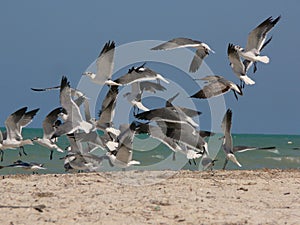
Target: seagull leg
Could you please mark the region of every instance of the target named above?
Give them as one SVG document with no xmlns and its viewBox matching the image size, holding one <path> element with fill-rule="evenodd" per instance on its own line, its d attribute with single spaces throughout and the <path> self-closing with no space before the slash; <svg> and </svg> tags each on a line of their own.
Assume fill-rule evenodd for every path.
<svg viewBox="0 0 300 225">
<path fill-rule="evenodd" d="M 19 147 L 22 149 L 23 154 L 27 156 L 27 152 L 26 154 L 24 146 Z"/>
<path fill-rule="evenodd" d="M 228 158 L 226 156 L 225 161 L 225 162 L 222 169 L 225 170 L 226 166 L 228 162 Z"/>
<path fill-rule="evenodd" d="M 173 155 L 172 160 L 175 161 L 176 159 L 176 152 L 173 152 Z"/>
<path fill-rule="evenodd" d="M 196 161 L 194 157 L 193 159 L 194 165 L 196 165 Z"/>
<path fill-rule="evenodd" d="M 53 156 L 53 150 L 50 150 L 50 160 L 52 160 Z"/>
<path fill-rule="evenodd" d="M 253 73 L 255 73 L 257 70 L 257 62 L 253 62 L 253 67 L 254 65 L 253 69 Z"/>
<path fill-rule="evenodd" d="M 189 159 L 188 161 L 191 166 L 191 160 Z"/>
<path fill-rule="evenodd" d="M 2 150 L 0 150 L 1 160 L 2 163 L 3 159 L 4 151 Z"/>
<path fill-rule="evenodd" d="M 238 101 L 238 97 L 235 90 L 233 90 L 234 95 L 237 101 Z"/>
</svg>

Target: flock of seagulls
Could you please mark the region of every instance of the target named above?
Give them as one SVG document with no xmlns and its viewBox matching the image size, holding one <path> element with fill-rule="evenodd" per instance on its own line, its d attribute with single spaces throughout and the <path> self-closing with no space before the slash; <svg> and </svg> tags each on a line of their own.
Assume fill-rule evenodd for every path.
<svg viewBox="0 0 300 225">
<path fill-rule="evenodd" d="M 92 82 L 109 87 L 100 109 L 98 119 L 92 117 L 89 108 L 89 100 L 81 91 L 71 87 L 67 77 L 63 76 L 59 86 L 39 89 L 32 87 L 32 91 L 45 91 L 60 90 L 59 98 L 60 106 L 52 110 L 45 118 L 42 123 L 43 131 L 43 136 L 24 140 L 22 136 L 22 128 L 27 126 L 32 121 L 39 109 L 29 111 L 24 107 L 12 113 L 5 121 L 6 132 L 0 132 L 0 144 L 1 162 L 6 149 L 19 149 L 19 155 L 26 154 L 23 146 L 37 144 L 50 149 L 50 159 L 52 159 L 54 151 L 63 152 L 67 151 L 66 157 L 62 157 L 66 171 L 72 170 L 83 171 L 95 171 L 101 169 L 102 161 L 107 160 L 111 166 L 115 166 L 124 169 L 132 165 L 138 165 L 143 163 L 134 159 L 133 143 L 135 135 L 146 134 L 153 138 L 158 140 L 174 152 L 174 159 L 177 152 L 185 155 L 190 164 L 200 158 L 203 168 L 212 168 L 216 160 L 210 157 L 209 148 L 206 138 L 215 134 L 212 132 L 201 130 L 193 118 L 200 115 L 200 111 L 175 105 L 172 103 L 179 94 L 170 97 L 166 102 L 165 107 L 149 109 L 142 104 L 144 91 L 154 94 L 159 91 L 165 91 L 169 82 L 164 76 L 147 67 L 145 63 L 139 66 L 129 68 L 127 73 L 116 79 L 112 79 L 114 65 L 115 41 L 110 41 L 105 44 L 96 61 L 96 72 L 86 71 L 82 75 L 89 77 Z M 272 38 L 267 39 L 267 35 L 280 19 L 280 16 L 274 19 L 270 16 L 249 33 L 245 49 L 229 42 L 227 53 L 233 73 L 241 80 L 239 85 L 219 75 L 212 75 L 201 78 L 206 84 L 202 89 L 189 97 L 193 98 L 204 99 L 220 96 L 232 90 L 237 100 L 238 95 L 242 96 L 245 85 L 254 85 L 255 81 L 247 74 L 252 65 L 254 74 L 257 70 L 257 63 L 269 63 L 269 57 L 261 55 L 262 50 L 269 44 Z M 189 72 L 193 73 L 197 71 L 206 57 L 213 51 L 206 43 L 188 38 L 175 38 L 169 41 L 154 47 L 150 50 L 170 50 L 178 48 L 196 48 L 195 54 L 189 67 Z M 235 156 L 234 152 L 258 149 L 256 147 L 240 146 L 233 146 L 231 133 L 232 117 L 233 112 L 229 108 L 225 114 L 221 126 L 224 134 L 222 147 L 226 156 L 224 170 L 229 159 L 238 166 L 242 166 Z M 131 86 L 131 91 L 123 95 L 134 108 L 133 113 L 135 119 L 129 124 L 123 124 L 118 128 L 114 127 L 113 122 L 119 89 L 125 86 Z M 0 169 L 11 167 L 20 167 L 33 170 L 40 169 L 45 169 L 42 164 L 23 162 L 19 160 L 14 163 L 0 167 Z M 68 148 L 63 149 L 56 143 L 61 136 L 66 136 L 70 144 Z M 92 152 L 99 148 L 103 150 L 103 156 L 96 155 Z M 266 147 L 263 149 L 271 149 L 275 147 Z"/>
</svg>

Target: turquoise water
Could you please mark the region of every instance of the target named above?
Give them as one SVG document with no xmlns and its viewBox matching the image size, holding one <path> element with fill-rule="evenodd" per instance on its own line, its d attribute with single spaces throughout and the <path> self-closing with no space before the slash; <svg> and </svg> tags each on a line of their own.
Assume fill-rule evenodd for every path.
<svg viewBox="0 0 300 225">
<path fill-rule="evenodd" d="M 273 135 L 251 134 L 234 134 L 233 139 L 234 145 L 261 146 L 259 147 L 276 146 L 276 150 L 265 151 L 259 150 L 236 153 L 236 156 L 243 168 L 239 168 L 230 162 L 229 162 L 226 169 L 251 169 L 274 168 L 286 169 L 291 168 L 300 168 L 300 135 Z M 185 156 L 179 153 L 176 154 L 176 161 L 173 160 L 173 152 L 158 141 L 150 138 L 146 135 L 139 135 L 134 145 L 134 150 L 133 158 L 141 162 L 140 166 L 131 167 L 132 169 L 151 170 L 162 170 L 166 169 L 177 170 L 181 169 L 198 170 L 202 169 L 199 160 L 196 161 L 196 165 L 188 163 Z M 28 162 L 34 162 L 43 163 L 47 170 L 39 171 L 39 173 L 65 173 L 63 165 L 63 160 L 58 159 L 65 155 L 65 153 L 54 152 L 53 156 L 53 160 L 49 160 L 50 150 L 36 144 L 32 146 L 25 146 L 26 155 L 19 156 L 19 150 L 5 150 L 3 162 L 0 162 L 0 165 L 8 165 L 19 159 Z M 23 129 L 23 135 L 24 139 L 28 138 L 32 138 L 36 136 L 42 137 L 42 129 L 28 129 Z M 26 173 L 32 173 L 18 168 L 2 168 L 0 172 L 1 175 L 7 174 Z M 214 168 L 221 169 L 225 160 L 223 151 L 218 149 L 213 150 L 218 153 L 216 157 L 218 160 Z M 57 144 L 63 149 L 68 146 L 68 142 L 65 137 L 61 137 Z M 220 147 L 220 140 L 216 137 L 209 142 L 209 152 L 211 146 L 215 146 Z M 105 171 L 116 170 L 120 169 L 110 167 L 105 161 L 101 170 Z M 102 155 L 106 153 L 102 150 L 96 150 L 93 154 Z"/>
</svg>

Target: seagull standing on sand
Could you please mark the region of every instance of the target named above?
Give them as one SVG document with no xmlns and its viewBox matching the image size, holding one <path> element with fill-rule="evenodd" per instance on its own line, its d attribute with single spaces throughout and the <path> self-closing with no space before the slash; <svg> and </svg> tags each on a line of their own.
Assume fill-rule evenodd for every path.
<svg viewBox="0 0 300 225">
<path fill-rule="evenodd" d="M 186 48 L 190 47 L 196 49 L 195 55 L 190 65 L 189 72 L 193 72 L 193 73 L 197 71 L 201 65 L 203 60 L 210 52 L 215 52 L 205 43 L 200 41 L 194 40 L 188 38 L 184 38 L 180 37 L 182 38 L 175 38 L 166 42 L 155 47 L 151 48 L 151 50 L 169 50 L 179 48 Z"/>
<path fill-rule="evenodd" d="M 242 96 L 243 94 L 242 89 L 237 85 L 221 76 L 213 75 L 215 76 L 207 76 L 200 79 L 207 82 L 207 86 L 206 84 L 200 91 L 189 97 L 193 98 L 197 98 L 204 99 L 219 96 L 224 94 L 232 90 L 237 100 L 238 100 L 238 97 L 236 93 L 237 93 Z"/>
<path fill-rule="evenodd" d="M 104 46 L 98 57 L 96 61 L 96 73 L 95 73 L 88 71 L 83 73 L 83 75 L 90 77 L 93 82 L 97 84 L 101 85 L 105 84 L 106 81 L 111 78 L 113 71 L 114 61 L 114 57 L 115 45 L 114 41 L 108 41 Z"/>
<path fill-rule="evenodd" d="M 240 47 L 241 46 L 235 46 L 236 50 L 237 50 L 239 55 L 243 57 L 244 59 L 249 61 L 253 63 L 254 62 L 270 63 L 269 62 L 269 57 L 265 56 L 261 56 L 260 53 L 263 48 L 270 40 L 266 41 L 267 35 L 268 33 L 277 23 L 280 20 L 281 16 L 278 16 L 278 17 L 274 19 L 271 17 L 268 18 L 260 24 L 254 29 L 249 33 L 247 43 L 245 49 Z M 252 65 L 247 65 L 246 72 L 248 68 Z"/>
<path fill-rule="evenodd" d="M 223 133 L 224 133 L 223 144 L 222 146 L 224 151 L 226 155 L 225 163 L 223 167 L 224 170 L 225 168 L 227 163 L 229 159 L 230 160 L 240 167 L 241 167 L 241 165 L 236 158 L 233 151 L 233 145 L 231 133 L 232 115 L 232 111 L 229 109 L 228 109 L 224 116 L 221 127 L 222 127 Z"/>
</svg>

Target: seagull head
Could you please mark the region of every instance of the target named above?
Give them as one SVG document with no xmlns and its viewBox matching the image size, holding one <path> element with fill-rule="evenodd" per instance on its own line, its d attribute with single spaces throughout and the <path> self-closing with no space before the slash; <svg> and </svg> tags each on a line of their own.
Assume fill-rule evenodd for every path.
<svg viewBox="0 0 300 225">
<path fill-rule="evenodd" d="M 240 52 L 245 50 L 244 49 L 238 45 L 235 45 L 234 48 L 236 50 Z"/>
<path fill-rule="evenodd" d="M 210 48 L 206 43 L 202 43 L 201 45 L 206 49 L 211 52 L 214 53 L 216 52 Z"/>
<path fill-rule="evenodd" d="M 95 73 L 88 71 L 83 73 L 82 74 L 82 75 L 90 77 L 91 79 L 95 79 L 96 75 Z"/>
</svg>

